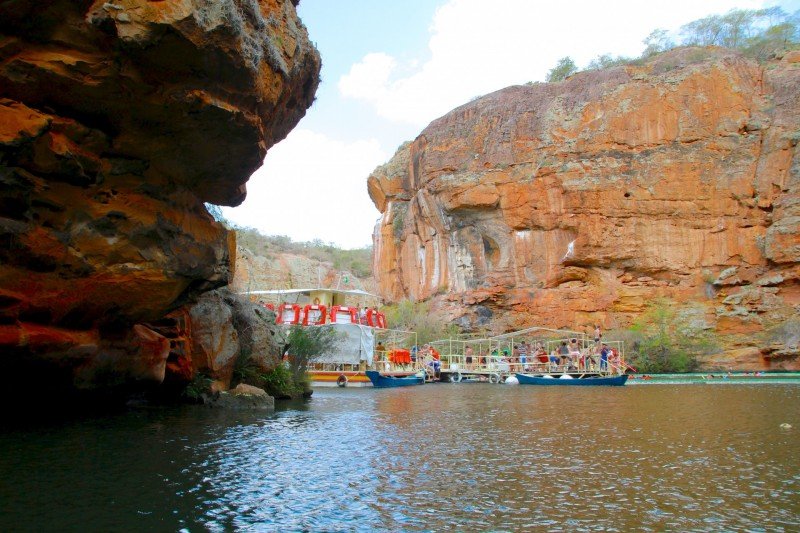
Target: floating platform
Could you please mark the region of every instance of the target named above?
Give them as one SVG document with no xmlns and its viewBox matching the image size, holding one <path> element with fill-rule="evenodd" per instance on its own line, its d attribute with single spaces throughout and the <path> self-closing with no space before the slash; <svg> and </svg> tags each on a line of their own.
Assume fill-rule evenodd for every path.
<svg viewBox="0 0 800 533">
<path fill-rule="evenodd" d="M 777 384 L 800 384 L 800 372 L 733 372 L 729 373 L 708 372 L 704 373 L 664 374 L 635 374 L 630 376 L 629 384 L 643 385 L 654 384 L 722 384 L 728 383 L 743 384 L 749 383 L 756 384 L 772 383 Z"/>
</svg>

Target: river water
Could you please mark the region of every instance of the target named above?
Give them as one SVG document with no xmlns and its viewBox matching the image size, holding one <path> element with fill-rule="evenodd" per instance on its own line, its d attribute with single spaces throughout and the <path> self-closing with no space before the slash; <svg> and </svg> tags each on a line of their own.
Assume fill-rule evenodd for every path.
<svg viewBox="0 0 800 533">
<path fill-rule="evenodd" d="M 146 409 L 5 428 L 0 435 L 0 531 L 179 531 L 385 531 L 646 530 L 800 530 L 800 385 L 644 385 L 615 388 L 549 388 L 480 384 L 439 384 L 395 390 L 318 389 L 310 402 L 285 406 L 273 415 L 223 412 L 197 407 Z"/>
</svg>

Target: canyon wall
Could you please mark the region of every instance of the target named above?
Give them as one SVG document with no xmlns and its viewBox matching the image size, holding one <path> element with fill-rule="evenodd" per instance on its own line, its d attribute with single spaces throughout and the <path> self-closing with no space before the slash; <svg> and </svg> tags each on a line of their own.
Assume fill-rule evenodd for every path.
<svg viewBox="0 0 800 533">
<path fill-rule="evenodd" d="M 175 331 L 187 334 L 188 306 L 203 293 L 229 283 L 236 246 L 231 235 L 207 213 L 203 202 L 233 206 L 243 202 L 247 178 L 262 162 L 268 148 L 285 137 L 313 102 L 321 62 L 290 0 L 49 0 L 41 2 L 10 0 L 0 3 L 0 345 L 6 371 L 30 373 L 68 387 L 89 388 L 133 382 L 162 382 L 170 371 L 191 375 L 188 350 L 176 346 Z"/>
<path fill-rule="evenodd" d="M 380 294 L 388 300 L 429 300 L 465 328 L 487 327 L 496 333 L 534 325 L 589 329 L 597 322 L 607 329 L 625 328 L 647 311 L 649 303 L 661 300 L 694 326 L 714 333 L 720 341 L 719 353 L 706 363 L 733 364 L 741 368 L 797 368 L 800 331 L 800 156 L 800 51 L 761 65 L 726 50 L 690 48 L 667 52 L 643 64 L 577 74 L 560 83 L 513 86 L 475 100 L 432 122 L 413 142 L 404 144 L 390 161 L 373 172 L 368 181 L 369 194 L 382 214 L 374 233 L 374 266 Z"/>
<path fill-rule="evenodd" d="M 280 252 L 272 253 L 267 256 L 258 254 L 237 245 L 236 268 L 230 287 L 233 292 L 244 292 L 254 290 L 289 289 L 321 287 L 330 288 L 339 288 L 344 290 L 359 289 L 375 294 L 375 281 L 373 277 L 359 277 L 351 271 L 338 268 L 331 261 L 321 261 L 302 253 Z"/>
</svg>

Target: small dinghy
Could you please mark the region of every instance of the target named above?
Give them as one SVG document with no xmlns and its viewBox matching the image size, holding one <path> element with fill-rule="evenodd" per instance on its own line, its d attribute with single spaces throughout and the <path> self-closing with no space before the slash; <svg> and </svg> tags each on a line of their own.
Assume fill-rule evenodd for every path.
<svg viewBox="0 0 800 533">
<path fill-rule="evenodd" d="M 365 372 L 375 388 L 386 388 L 401 387 L 424 384 L 425 381 L 424 374 L 420 373 L 413 375 L 398 377 L 388 375 L 384 375 L 377 371 L 372 370 L 368 370 Z"/>
</svg>

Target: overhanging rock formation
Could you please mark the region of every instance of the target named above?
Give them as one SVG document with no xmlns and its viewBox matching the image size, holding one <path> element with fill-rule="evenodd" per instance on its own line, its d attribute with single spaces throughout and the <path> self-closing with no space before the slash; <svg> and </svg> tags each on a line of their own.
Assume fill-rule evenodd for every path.
<svg viewBox="0 0 800 533">
<path fill-rule="evenodd" d="M 86 387 L 140 380 L 162 381 L 170 341 L 141 323 L 156 320 L 204 292 L 228 283 L 234 248 L 226 230 L 208 215 L 203 202 L 236 206 L 245 198 L 245 182 L 261 163 L 268 148 L 285 137 L 310 107 L 319 79 L 320 60 L 290 0 L 121 0 L 117 1 L 51 0 L 42 2 L 11 0 L 0 3 L 0 348 L 8 364 L 64 371 L 57 381 Z"/>
</svg>

